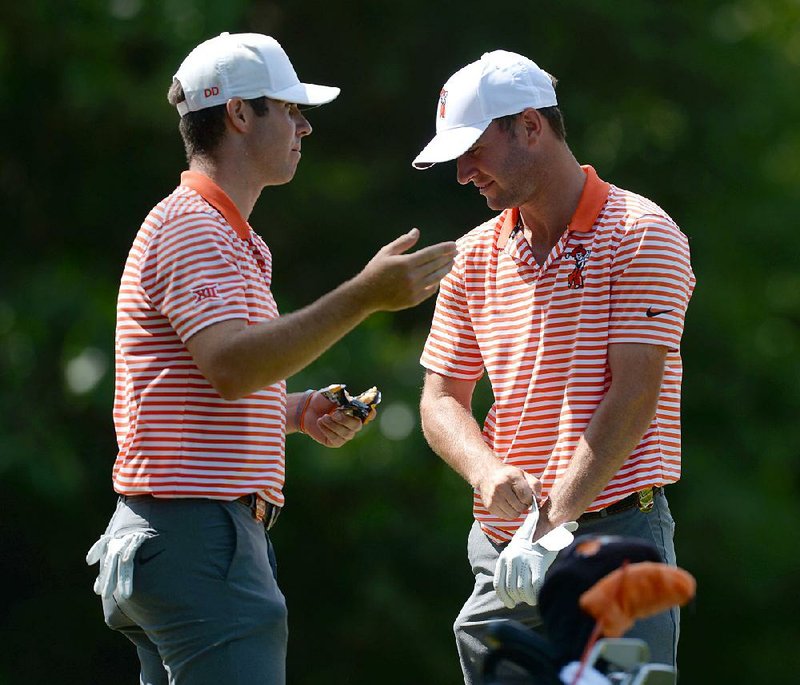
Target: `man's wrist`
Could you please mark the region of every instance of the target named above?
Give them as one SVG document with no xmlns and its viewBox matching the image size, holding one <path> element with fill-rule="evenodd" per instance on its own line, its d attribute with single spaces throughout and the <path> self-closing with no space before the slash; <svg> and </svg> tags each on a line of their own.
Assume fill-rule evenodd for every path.
<svg viewBox="0 0 800 685">
<path fill-rule="evenodd" d="M 298 432 L 305 433 L 304 426 L 304 417 L 313 396 L 316 391 L 312 389 L 307 389 L 298 400 L 298 401 L 295 407 L 294 420 L 294 426 Z"/>
<path fill-rule="evenodd" d="M 376 304 L 372 285 L 369 281 L 369 277 L 363 271 L 344 283 L 339 287 L 355 306 L 361 317 L 365 318 L 376 312 L 381 311 L 381 307 Z"/>
<path fill-rule="evenodd" d="M 555 528 L 555 527 L 550 520 L 549 515 L 551 509 L 552 503 L 549 496 L 545 496 L 539 503 L 539 518 L 532 539 L 535 542 Z"/>
<path fill-rule="evenodd" d="M 483 484 L 497 468 L 504 465 L 491 450 L 487 454 L 485 445 L 479 445 L 481 451 L 472 455 L 470 461 L 472 467 L 466 478 L 470 485 L 476 490 L 480 492 Z"/>
</svg>

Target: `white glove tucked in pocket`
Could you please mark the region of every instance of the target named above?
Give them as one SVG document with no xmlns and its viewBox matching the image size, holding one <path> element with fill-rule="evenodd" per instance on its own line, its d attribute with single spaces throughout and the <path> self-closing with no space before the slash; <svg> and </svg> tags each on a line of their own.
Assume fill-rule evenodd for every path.
<svg viewBox="0 0 800 685">
<path fill-rule="evenodd" d="M 94 592 L 105 599 L 109 598 L 116 592 L 119 598 L 126 599 L 131 596 L 133 587 L 133 570 L 135 553 L 144 541 L 156 535 L 156 531 L 148 529 L 133 531 L 113 536 L 107 533 L 101 536 L 88 551 L 86 559 L 88 566 L 99 562 L 100 566 L 98 576 L 94 584 Z"/>
<path fill-rule="evenodd" d="M 543 584 L 546 572 L 555 559 L 559 551 L 567 547 L 574 539 L 573 533 L 578 527 L 577 522 L 569 522 L 556 527 L 534 543 L 531 539 L 537 526 L 539 514 L 535 500 L 527 517 L 498 558 L 493 583 L 497 595 L 507 608 L 512 608 L 522 602 L 536 607 L 538 600 L 538 594 Z"/>
</svg>

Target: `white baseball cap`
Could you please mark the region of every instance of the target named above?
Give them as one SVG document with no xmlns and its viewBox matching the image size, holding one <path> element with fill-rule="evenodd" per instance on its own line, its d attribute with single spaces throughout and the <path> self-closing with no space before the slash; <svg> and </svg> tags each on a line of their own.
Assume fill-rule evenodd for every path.
<svg viewBox="0 0 800 685">
<path fill-rule="evenodd" d="M 250 99 L 266 96 L 275 99 L 303 105 L 320 105 L 330 102 L 340 94 L 340 88 L 301 83 L 286 53 L 274 38 L 262 34 L 250 33 L 232 34 L 225 32 L 218 36 L 205 41 L 193 49 L 183 61 L 174 77 L 181 83 L 186 99 L 176 105 L 180 115 L 222 104 L 235 97 Z"/>
<path fill-rule="evenodd" d="M 465 66 L 450 77 L 441 90 L 436 112 L 436 135 L 413 161 L 414 168 L 425 169 L 437 163 L 456 159 L 470 148 L 494 119 L 518 113 L 527 108 L 543 108 L 557 105 L 555 90 L 550 76 L 531 60 L 521 55 L 501 50 L 483 54 L 479 60 Z"/>
</svg>

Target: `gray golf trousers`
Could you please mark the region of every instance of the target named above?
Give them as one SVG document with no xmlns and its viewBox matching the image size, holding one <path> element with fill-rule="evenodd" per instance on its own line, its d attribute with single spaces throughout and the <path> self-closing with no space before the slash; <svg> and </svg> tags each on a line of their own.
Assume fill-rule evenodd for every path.
<svg viewBox="0 0 800 685">
<path fill-rule="evenodd" d="M 505 545 L 496 544 L 486 536 L 476 521 L 470 531 L 467 548 L 469 559 L 475 579 L 473 592 L 464 605 L 454 624 L 454 631 L 465 685 L 478 685 L 482 684 L 481 669 L 488 649 L 481 639 L 489 623 L 499 620 L 516 620 L 534 629 L 541 629 L 542 622 L 537 608 L 524 604 L 508 610 L 494 592 L 493 579 L 496 562 Z M 676 560 L 673 539 L 675 525 L 663 490 L 657 490 L 653 509 L 645 514 L 635 507 L 603 518 L 596 518 L 581 524 L 575 535 L 613 535 L 635 537 L 654 543 L 665 563 L 676 565 Z M 675 608 L 647 619 L 638 621 L 625 637 L 640 638 L 648 644 L 653 662 L 675 665 L 679 632 L 679 610 Z"/>
<path fill-rule="evenodd" d="M 107 625 L 128 637 L 136 646 L 141 666 L 140 684 L 151 685 L 284 685 L 288 618 L 284 597 L 277 585 L 274 552 L 263 525 L 254 519 L 249 508 L 241 502 L 204 499 L 159 499 L 143 496 L 123 498 L 112 520 L 111 533 L 153 529 L 158 535 L 145 541 L 135 555 L 132 596 L 124 601 L 115 596 L 102 602 Z"/>
</svg>

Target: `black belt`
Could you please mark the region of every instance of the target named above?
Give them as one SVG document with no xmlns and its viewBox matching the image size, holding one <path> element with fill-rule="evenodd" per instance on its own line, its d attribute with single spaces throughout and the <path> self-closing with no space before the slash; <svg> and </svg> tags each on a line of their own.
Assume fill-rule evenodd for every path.
<svg viewBox="0 0 800 685">
<path fill-rule="evenodd" d="M 583 523 L 603 518 L 637 507 L 643 512 L 647 513 L 652 510 L 656 493 L 661 489 L 658 485 L 634 493 L 600 510 L 585 513 L 578 519 L 578 523 Z"/>
<path fill-rule="evenodd" d="M 281 511 L 281 507 L 273 503 L 266 500 L 255 493 L 241 496 L 237 500 L 247 506 L 251 511 L 253 516 L 257 521 L 262 522 L 267 531 L 274 526 Z"/>
</svg>

